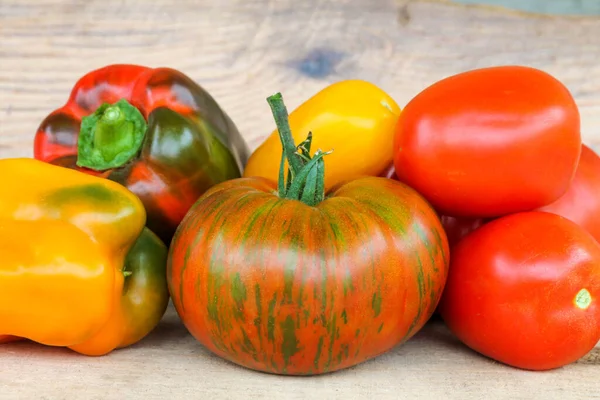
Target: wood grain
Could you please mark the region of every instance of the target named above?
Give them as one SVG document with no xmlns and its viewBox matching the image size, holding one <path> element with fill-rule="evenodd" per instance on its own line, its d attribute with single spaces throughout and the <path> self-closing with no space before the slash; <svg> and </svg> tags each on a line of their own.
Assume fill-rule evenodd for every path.
<svg viewBox="0 0 600 400">
<path fill-rule="evenodd" d="M 312 0 L 308 1 L 270 0 L 179 1 L 175 7 L 171 1 L 87 2 L 2 0 L 0 7 L 0 155 L 30 155 L 32 137 L 42 119 L 65 101 L 75 80 L 89 70 L 111 63 L 132 63 L 179 68 L 209 90 L 232 117 L 253 149 L 274 126 L 265 98 L 276 91 L 283 93 L 290 109 L 330 83 L 345 78 L 359 78 L 371 81 L 387 91 L 402 105 L 426 86 L 441 78 L 467 69 L 498 64 L 524 64 L 544 69 L 564 82 L 572 92 L 581 108 L 582 133 L 586 142 L 595 146 L 600 140 L 600 66 L 598 62 L 600 19 L 527 16 L 474 6 L 468 7 L 437 2 L 378 0 Z"/>
<path fill-rule="evenodd" d="M 40 1 L 0 0 L 0 157 L 30 156 L 33 135 L 42 119 L 65 101 L 74 82 L 87 71 L 111 63 L 131 63 L 179 68 L 209 90 L 235 121 L 253 149 L 274 127 L 265 97 L 281 90 L 290 110 L 333 81 L 350 78 L 367 79 L 389 92 L 402 105 L 433 81 L 467 69 L 498 64 L 524 64 L 544 69 L 566 83 L 580 106 L 584 141 L 595 147 L 600 146 L 600 18 L 567 18 L 527 15 L 480 7 L 467 7 L 436 1 L 348 0 L 309 0 L 302 2 L 288 0 L 152 1 Z M 123 398 L 292 398 L 420 398 L 469 399 L 532 398 L 556 399 L 600 398 L 598 378 L 600 351 L 598 347 L 579 362 L 559 370 L 542 373 L 522 372 L 490 361 L 462 347 L 438 321 L 427 326 L 417 337 L 386 355 L 352 369 L 317 378 L 285 378 L 255 373 L 227 363 L 209 354 L 188 335 L 171 309 L 158 330 L 137 346 L 100 358 L 84 358 L 60 349 L 50 349 L 26 343 L 0 346 L 0 398 L 96 399 Z"/>
<path fill-rule="evenodd" d="M 63 349 L 45 348 L 28 342 L 0 346 L 0 399 L 26 398 L 63 399 L 169 399 L 174 398 L 239 399 L 426 399 L 441 398 L 445 400 L 498 399 L 542 399 L 547 400 L 598 399 L 598 365 L 589 365 L 587 357 L 576 363 L 561 369 L 539 373 L 513 369 L 484 358 L 462 346 L 439 321 L 433 321 L 407 343 L 380 357 L 352 368 L 323 376 L 306 378 L 277 376 L 254 372 L 229 363 L 209 353 L 192 338 L 180 323 L 171 307 L 162 324 L 146 339 L 130 348 L 117 351 L 103 358 L 86 358 Z"/>
</svg>

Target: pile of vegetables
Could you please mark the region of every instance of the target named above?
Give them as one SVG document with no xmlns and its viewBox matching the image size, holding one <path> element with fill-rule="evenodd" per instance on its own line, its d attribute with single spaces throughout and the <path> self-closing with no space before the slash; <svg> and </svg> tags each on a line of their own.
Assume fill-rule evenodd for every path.
<svg viewBox="0 0 600 400">
<path fill-rule="evenodd" d="M 276 374 L 311 375 L 341 370 L 378 356 L 409 340 L 437 313 L 461 343 L 482 355 L 519 369 L 544 370 L 565 366 L 585 356 L 600 340 L 600 158 L 581 140 L 579 111 L 568 89 L 553 76 L 531 67 L 505 66 L 476 69 L 445 78 L 422 90 L 401 109 L 391 97 L 375 85 L 361 80 L 340 81 L 325 88 L 289 113 L 279 92 L 266 98 L 276 127 L 252 153 L 234 124 L 210 94 L 178 70 L 112 64 L 83 76 L 76 84 L 66 104 L 42 120 L 34 141 L 34 159 L 0 159 L 0 177 L 7 188 L 0 196 L 0 296 L 0 342 L 26 339 L 50 346 L 63 346 L 85 355 L 103 355 L 141 341 L 160 322 L 170 297 L 182 323 L 198 342 L 222 358 L 248 368 Z"/>
</svg>

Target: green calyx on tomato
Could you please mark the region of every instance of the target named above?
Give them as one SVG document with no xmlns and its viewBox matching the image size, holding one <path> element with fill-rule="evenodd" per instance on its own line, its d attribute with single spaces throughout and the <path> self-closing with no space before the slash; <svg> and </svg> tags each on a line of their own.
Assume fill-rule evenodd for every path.
<svg viewBox="0 0 600 400">
<path fill-rule="evenodd" d="M 113 104 L 104 103 L 92 114 L 82 118 L 78 142 L 78 153 L 77 166 L 99 171 L 121 167 L 136 156 L 142 145 L 148 125 L 140 111 L 124 98 Z"/>
<path fill-rule="evenodd" d="M 332 151 L 324 152 L 319 148 L 311 158 L 310 151 L 312 139 L 312 132 L 308 133 L 307 139 L 296 146 L 291 133 L 287 111 L 281 93 L 276 93 L 266 99 L 272 111 L 283 148 L 278 181 L 278 194 L 282 198 L 299 200 L 310 206 L 314 206 L 323 200 L 325 196 L 324 173 L 324 162 L 323 157 Z M 285 177 L 285 165 L 286 159 L 289 165 L 286 181 Z"/>
</svg>

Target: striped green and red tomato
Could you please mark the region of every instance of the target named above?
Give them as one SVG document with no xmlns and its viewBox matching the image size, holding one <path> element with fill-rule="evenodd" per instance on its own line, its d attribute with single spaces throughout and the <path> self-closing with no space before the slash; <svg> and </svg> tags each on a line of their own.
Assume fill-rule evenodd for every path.
<svg viewBox="0 0 600 400">
<path fill-rule="evenodd" d="M 440 221 L 431 207 L 417 192 L 402 183 L 382 177 L 368 177 L 354 180 L 334 188 L 325 195 L 323 187 L 323 154 L 319 150 L 310 157 L 310 138 L 297 147 L 293 143 L 281 98 L 276 95 L 269 99 L 279 126 L 286 157 L 293 175 L 287 184 L 256 177 L 235 179 L 217 185 L 205 193 L 184 218 L 173 240 L 168 261 L 168 281 L 175 308 L 186 327 L 199 342 L 222 358 L 252 369 L 279 374 L 304 375 L 325 373 L 352 366 L 379 355 L 407 340 L 420 330 L 435 310 L 447 277 L 449 252 L 447 239 Z"/>
</svg>

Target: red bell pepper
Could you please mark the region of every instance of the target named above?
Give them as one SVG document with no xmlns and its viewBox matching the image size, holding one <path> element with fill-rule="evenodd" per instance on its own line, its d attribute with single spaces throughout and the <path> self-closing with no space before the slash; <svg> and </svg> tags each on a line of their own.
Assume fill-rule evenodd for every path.
<svg viewBox="0 0 600 400">
<path fill-rule="evenodd" d="M 168 243 L 180 221 L 197 198 L 209 188 L 222 181 L 240 177 L 249 155 L 249 149 L 232 121 L 210 94 L 181 72 L 168 68 L 150 68 L 134 65 L 110 65 L 90 72 L 77 81 L 66 104 L 49 114 L 39 126 L 34 143 L 34 157 L 40 160 L 97 175 L 119 182 L 140 197 L 148 213 L 148 227 Z"/>
</svg>

